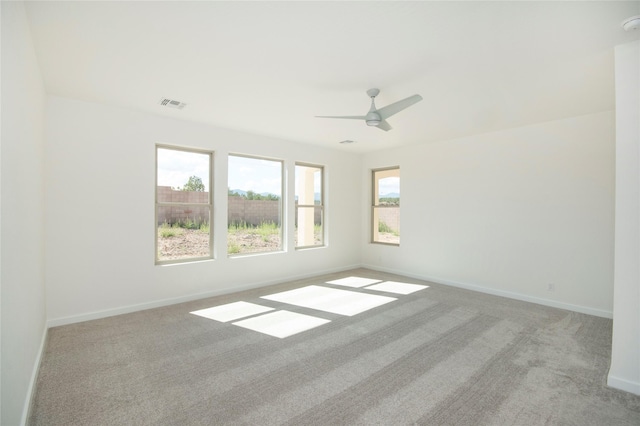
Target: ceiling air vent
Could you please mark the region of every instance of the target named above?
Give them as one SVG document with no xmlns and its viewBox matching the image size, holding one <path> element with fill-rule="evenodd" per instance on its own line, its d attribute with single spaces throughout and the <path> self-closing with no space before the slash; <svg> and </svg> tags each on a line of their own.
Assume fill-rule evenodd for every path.
<svg viewBox="0 0 640 426">
<path fill-rule="evenodd" d="M 159 105 L 170 107 L 170 108 L 183 109 L 186 105 L 185 103 L 178 101 L 166 98 L 162 98 L 159 103 L 161 104 Z"/>
</svg>

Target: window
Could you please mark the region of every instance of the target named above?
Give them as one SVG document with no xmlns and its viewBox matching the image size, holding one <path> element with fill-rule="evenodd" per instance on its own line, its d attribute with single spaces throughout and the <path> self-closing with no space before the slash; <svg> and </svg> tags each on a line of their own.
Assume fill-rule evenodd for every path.
<svg viewBox="0 0 640 426">
<path fill-rule="evenodd" d="M 400 241 L 400 171 L 399 167 L 394 167 L 390 168 L 372 170 L 373 181 L 372 214 L 372 242 L 399 245 Z"/>
<path fill-rule="evenodd" d="M 318 246 L 323 246 L 323 167 L 296 163 L 295 169 L 295 247 L 298 248 Z"/>
<path fill-rule="evenodd" d="M 228 171 L 228 236 L 227 247 L 229 256 L 243 254 L 282 251 L 282 211 L 283 161 L 229 154 Z"/>
<path fill-rule="evenodd" d="M 156 146 L 156 205 L 155 210 L 156 232 L 156 264 L 196 260 L 213 258 L 212 211 L 212 172 L 211 174 L 213 153 L 174 147 Z"/>
</svg>

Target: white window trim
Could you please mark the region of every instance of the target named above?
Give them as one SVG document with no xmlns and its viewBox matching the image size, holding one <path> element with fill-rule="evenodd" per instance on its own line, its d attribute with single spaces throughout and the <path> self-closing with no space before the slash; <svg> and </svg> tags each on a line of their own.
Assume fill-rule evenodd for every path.
<svg viewBox="0 0 640 426">
<path fill-rule="evenodd" d="M 154 243 L 155 252 L 154 257 L 156 265 L 168 265 L 194 262 L 214 259 L 214 237 L 213 232 L 214 228 L 213 199 L 213 179 L 214 151 L 161 144 L 156 144 L 155 151 L 155 183 L 154 194 L 155 208 L 154 212 L 155 234 L 155 245 Z M 209 206 L 209 256 L 193 257 L 179 259 L 161 260 L 158 257 L 158 209 L 163 206 L 167 207 L 178 206 L 186 207 L 191 206 L 200 207 L 205 206 Z M 158 149 L 164 149 L 208 155 L 209 159 L 209 195 L 207 204 L 199 203 L 180 203 L 158 202 Z"/>
<path fill-rule="evenodd" d="M 282 253 L 286 252 L 285 228 L 286 220 L 284 208 L 285 204 L 286 185 L 285 178 L 285 160 L 271 157 L 238 153 L 228 153 L 227 158 L 227 176 L 229 172 L 229 157 L 240 157 L 252 159 L 279 162 L 281 165 L 281 194 L 279 203 L 280 221 L 280 248 L 275 250 L 243 253 L 236 253 L 230 254 L 228 251 L 228 244 L 225 250 L 228 258 L 236 258 Z M 227 245 L 228 243 L 228 231 L 227 232 Z M 228 230 L 228 223 L 226 229 Z"/>
<path fill-rule="evenodd" d="M 397 170 L 399 176 L 400 166 L 391 166 L 389 167 L 379 168 L 371 170 L 372 187 L 371 198 L 371 221 L 370 223 L 371 239 L 370 243 L 399 247 L 400 243 L 394 243 L 379 241 L 375 240 L 378 233 L 378 220 L 376 219 L 377 215 L 377 209 L 392 208 L 400 208 L 400 206 L 392 206 L 378 205 L 376 204 L 377 198 L 377 182 L 380 178 L 376 179 L 376 174 L 380 172 L 391 171 Z"/>
<path fill-rule="evenodd" d="M 304 205 L 298 204 L 294 206 L 296 210 L 294 213 L 296 218 L 298 215 L 298 208 L 307 208 L 311 207 L 315 208 L 320 207 L 320 212 L 322 228 L 322 244 L 316 245 L 295 246 L 296 250 L 325 247 L 326 232 L 325 219 L 325 206 L 324 202 L 325 192 L 325 167 L 321 165 L 301 162 L 295 162 L 294 167 L 294 176 L 295 174 L 295 167 L 299 166 L 321 169 L 320 195 L 321 193 L 320 204 Z M 294 188 L 295 186 L 296 182 L 294 182 Z M 293 203 L 295 204 L 295 198 Z M 297 176 L 295 176 L 296 180 Z"/>
</svg>

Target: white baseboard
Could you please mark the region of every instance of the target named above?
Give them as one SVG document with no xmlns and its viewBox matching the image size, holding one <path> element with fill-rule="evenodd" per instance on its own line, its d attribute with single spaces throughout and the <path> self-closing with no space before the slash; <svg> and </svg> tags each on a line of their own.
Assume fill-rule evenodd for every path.
<svg viewBox="0 0 640 426">
<path fill-rule="evenodd" d="M 283 277 L 276 279 L 264 281 L 243 285 L 183 296 L 121 307 L 86 313 L 65 317 L 49 319 L 46 324 L 48 328 L 103 318 L 171 305 L 181 303 L 227 294 L 248 290 L 295 280 L 309 278 L 315 276 L 344 271 L 361 267 L 361 265 L 357 264 L 334 269 L 322 270 L 307 274 Z"/>
<path fill-rule="evenodd" d="M 431 282 L 475 291 L 522 301 L 529 302 L 552 307 L 586 314 L 601 317 L 612 319 L 614 314 L 610 311 L 577 305 L 531 296 L 524 294 L 495 289 L 480 286 L 473 284 L 459 282 L 428 276 L 424 276 L 408 273 L 404 271 L 381 267 L 374 265 L 361 265 L 363 267 L 374 270 L 396 274 Z"/>
<path fill-rule="evenodd" d="M 46 326 L 43 330 L 42 337 L 39 349 L 35 360 L 26 395 L 27 395 L 24 405 L 20 425 L 25 426 L 28 420 L 30 414 L 31 402 L 32 402 L 36 386 L 36 383 L 38 376 L 41 362 L 46 344 L 48 332 L 48 328 Z"/>
<path fill-rule="evenodd" d="M 617 377 L 612 375 L 608 375 L 607 384 L 610 387 L 632 393 L 636 395 L 640 395 L 640 383 L 631 381 Z"/>
<path fill-rule="evenodd" d="M 365 264 L 357 264 L 338 268 L 318 271 L 308 274 L 284 277 L 272 280 L 263 281 L 239 286 L 167 299 L 92 312 L 71 316 L 51 319 L 47 320 L 47 327 L 53 327 L 97 319 L 175 304 L 247 290 L 253 289 L 275 284 L 331 273 L 340 272 L 361 267 L 384 272 L 392 273 L 422 280 L 494 295 L 543 305 L 611 319 L 613 317 L 612 312 L 603 310 L 560 302 L 553 300 L 535 297 L 524 294 L 493 289 L 472 284 L 457 282 L 436 277 L 412 274 L 405 271 Z"/>
</svg>

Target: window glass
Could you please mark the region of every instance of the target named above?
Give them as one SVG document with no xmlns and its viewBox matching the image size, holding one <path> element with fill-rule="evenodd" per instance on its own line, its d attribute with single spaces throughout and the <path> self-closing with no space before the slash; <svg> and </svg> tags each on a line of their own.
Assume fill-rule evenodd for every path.
<svg viewBox="0 0 640 426">
<path fill-rule="evenodd" d="M 323 167 L 319 166 L 300 164 L 296 164 L 295 171 L 295 203 L 296 207 L 295 212 L 296 215 L 295 220 L 295 245 L 297 248 L 304 247 L 323 246 L 324 242 L 323 221 L 324 217 L 323 194 Z"/>
<path fill-rule="evenodd" d="M 399 167 L 394 167 L 385 169 L 373 170 L 372 235 L 372 241 L 377 243 L 400 244 L 400 171 Z"/>
<path fill-rule="evenodd" d="M 212 258 L 213 236 L 211 230 L 212 212 L 211 179 L 212 153 L 179 148 L 158 146 L 156 150 L 156 263 L 173 263 L 182 261 Z"/>
<path fill-rule="evenodd" d="M 282 209 L 283 165 L 282 161 L 236 155 L 230 155 L 228 167 L 228 239 L 227 246 L 229 255 L 282 251 Z"/>
</svg>

